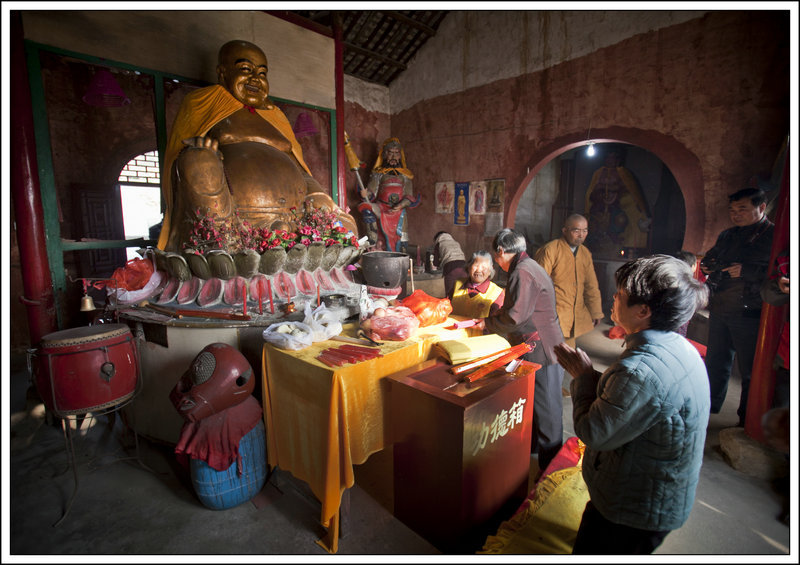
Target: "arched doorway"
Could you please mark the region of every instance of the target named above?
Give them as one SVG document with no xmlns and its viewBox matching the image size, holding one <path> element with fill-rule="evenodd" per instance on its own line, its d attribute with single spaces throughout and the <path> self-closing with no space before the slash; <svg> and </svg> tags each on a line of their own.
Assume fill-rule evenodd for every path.
<svg viewBox="0 0 800 565">
<path fill-rule="evenodd" d="M 505 221 L 526 235 L 533 252 L 545 242 L 559 236 L 563 219 L 572 212 L 584 213 L 590 220 L 590 234 L 596 237 L 586 244 L 592 251 L 605 302 L 610 302 L 613 291 L 613 274 L 619 266 L 631 257 L 652 253 L 675 253 L 683 248 L 698 253 L 703 238 L 704 204 L 701 174 L 697 158 L 672 139 L 659 133 L 628 128 L 611 128 L 597 131 L 598 137 L 588 140 L 578 134 L 566 136 L 541 148 L 531 160 L 529 173 L 514 193 Z M 638 193 L 636 198 L 629 198 L 627 214 L 621 213 L 618 207 L 610 225 L 591 215 L 593 202 L 587 196 L 594 195 L 594 200 L 602 203 L 604 196 L 597 175 L 601 169 L 616 171 L 616 167 L 606 167 L 606 160 L 612 152 L 618 156 L 625 187 L 620 180 L 621 191 Z M 586 155 L 590 140 L 594 144 L 595 156 Z M 637 197 L 642 206 L 632 206 Z M 630 233 L 638 233 L 640 237 L 631 239 Z M 647 230 L 634 229 L 640 225 Z M 644 211 L 637 216 L 637 208 Z"/>
<path fill-rule="evenodd" d="M 513 224 L 527 236 L 534 249 L 545 242 L 560 236 L 560 228 L 565 217 L 575 212 L 584 214 L 589 219 L 590 235 L 586 243 L 596 258 L 611 259 L 654 253 L 673 254 L 682 248 L 686 223 L 685 202 L 674 176 L 659 158 L 640 147 L 616 143 L 594 144 L 595 154 L 590 156 L 584 147 L 575 148 L 563 153 L 544 165 L 537 175 L 531 180 L 521 196 Z M 618 167 L 623 174 L 622 179 L 630 185 L 619 183 L 622 190 L 629 190 L 635 193 L 623 201 L 623 206 L 615 205 L 615 196 L 604 183 L 601 169 L 608 169 L 615 173 Z M 608 163 L 617 158 L 613 167 Z"/>
</svg>

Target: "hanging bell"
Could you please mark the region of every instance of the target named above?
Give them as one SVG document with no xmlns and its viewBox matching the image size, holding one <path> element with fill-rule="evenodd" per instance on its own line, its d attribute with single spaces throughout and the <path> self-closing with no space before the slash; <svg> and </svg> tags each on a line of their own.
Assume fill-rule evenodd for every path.
<svg viewBox="0 0 800 565">
<path fill-rule="evenodd" d="M 84 295 L 81 300 L 80 311 L 85 312 L 97 310 L 94 303 L 92 297 L 88 295 Z"/>
</svg>

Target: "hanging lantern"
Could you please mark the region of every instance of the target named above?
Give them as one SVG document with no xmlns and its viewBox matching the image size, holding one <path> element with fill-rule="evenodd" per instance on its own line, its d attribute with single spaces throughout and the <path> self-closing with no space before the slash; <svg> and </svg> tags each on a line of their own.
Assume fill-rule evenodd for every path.
<svg viewBox="0 0 800 565">
<path fill-rule="evenodd" d="M 108 69 L 101 68 L 93 76 L 87 91 L 82 100 L 89 105 L 99 107 L 118 107 L 130 104 L 130 100 L 126 95 L 122 88 Z"/>
<path fill-rule="evenodd" d="M 298 116 L 293 127 L 293 131 L 297 139 L 304 137 L 316 135 L 318 131 L 314 125 L 310 115 L 306 112 L 301 112 Z"/>
</svg>

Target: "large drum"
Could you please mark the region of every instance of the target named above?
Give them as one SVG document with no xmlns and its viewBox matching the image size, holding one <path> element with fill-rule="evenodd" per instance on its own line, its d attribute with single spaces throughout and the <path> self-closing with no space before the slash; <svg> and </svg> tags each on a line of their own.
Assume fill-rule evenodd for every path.
<svg viewBox="0 0 800 565">
<path fill-rule="evenodd" d="M 139 367 L 135 343 L 128 326 L 121 324 L 103 324 L 64 330 L 45 335 L 42 339 L 39 348 L 32 352 L 32 372 L 37 389 L 46 406 L 58 415 L 76 415 L 105 409 L 127 401 L 134 395 L 139 373 Z"/>
</svg>

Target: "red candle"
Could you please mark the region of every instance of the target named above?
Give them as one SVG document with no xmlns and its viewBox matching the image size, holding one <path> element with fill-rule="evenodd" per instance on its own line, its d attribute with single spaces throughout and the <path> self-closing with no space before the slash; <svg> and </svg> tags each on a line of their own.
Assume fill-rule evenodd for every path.
<svg viewBox="0 0 800 565">
<path fill-rule="evenodd" d="M 317 288 L 317 305 L 319 308 L 320 302 L 320 286 L 318 283 Z"/>
<path fill-rule="evenodd" d="M 272 294 L 271 281 L 272 280 L 268 279 L 268 290 L 270 305 L 270 314 L 274 314 L 273 296 Z"/>
<path fill-rule="evenodd" d="M 258 284 L 258 297 L 259 315 L 263 315 L 262 294 L 262 285 Z"/>
<path fill-rule="evenodd" d="M 247 315 L 247 285 L 246 280 L 243 284 L 243 315 Z"/>
</svg>

